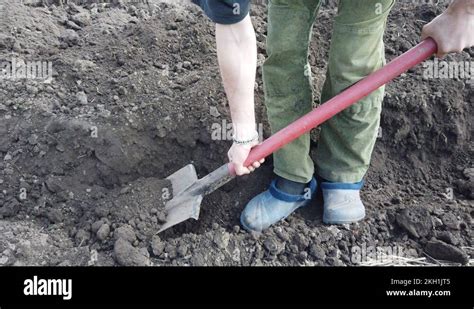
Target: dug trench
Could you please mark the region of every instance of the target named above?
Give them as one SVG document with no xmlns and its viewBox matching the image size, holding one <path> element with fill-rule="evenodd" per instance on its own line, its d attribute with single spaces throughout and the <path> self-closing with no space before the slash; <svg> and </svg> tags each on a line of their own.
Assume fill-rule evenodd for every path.
<svg viewBox="0 0 474 309">
<path fill-rule="evenodd" d="M 223 164 L 230 144 L 222 127 L 230 118 L 217 67 L 212 25 L 196 7 L 152 1 L 150 6 L 93 4 L 54 6 L 32 1 L 31 5 L 4 3 L 11 13 L 0 34 L 0 59 L 42 59 L 52 62 L 54 79 L 50 84 L 31 80 L 0 80 L 0 265 L 349 265 L 381 261 L 373 257 L 360 256 L 360 248 L 404 248 L 401 263 L 468 264 L 472 256 L 473 181 L 472 112 L 473 88 L 464 80 L 423 79 L 423 66 L 410 70 L 387 87 L 380 133 L 362 196 L 367 208 L 367 218 L 359 223 L 341 226 L 327 226 L 322 223 L 322 203 L 320 195 L 309 206 L 259 235 L 248 234 L 239 227 L 239 216 L 249 199 L 264 190 L 272 178 L 272 159 L 254 174 L 237 179 L 204 198 L 199 221 L 189 220 L 156 236 L 164 217 L 163 206 L 173 193 L 165 178 L 187 164 L 195 164 L 200 178 Z M 415 45 L 422 25 L 441 12 L 440 8 L 424 4 L 410 10 L 398 3 L 391 15 L 385 39 L 387 58 L 391 59 Z M 322 8 L 315 30 L 310 59 L 314 78 L 315 93 L 319 93 L 324 77 L 332 18 L 336 12 L 332 5 Z M 266 19 L 265 7 L 255 6 L 253 12 L 259 48 L 259 66 L 264 59 Z M 257 88 L 257 114 L 265 135 L 270 135 L 264 108 L 260 66 Z M 473 54 L 472 49 L 459 55 L 449 56 L 451 60 L 470 60 Z M 313 132 L 315 146 L 318 132 Z"/>
</svg>

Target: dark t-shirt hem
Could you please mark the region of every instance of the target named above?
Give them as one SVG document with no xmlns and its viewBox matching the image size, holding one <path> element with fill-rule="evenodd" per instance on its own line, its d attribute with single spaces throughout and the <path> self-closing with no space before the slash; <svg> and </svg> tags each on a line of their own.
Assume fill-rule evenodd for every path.
<svg viewBox="0 0 474 309">
<path fill-rule="evenodd" d="M 217 7 L 211 6 L 209 4 L 206 0 L 192 0 L 193 3 L 201 7 L 208 17 L 214 22 L 220 24 L 226 24 L 226 25 L 238 23 L 242 21 L 249 13 L 249 7 L 248 2 L 244 7 L 245 9 L 238 15 L 232 14 L 232 8 L 222 7 L 218 5 Z M 219 13 L 223 13 L 226 15 L 215 14 L 219 12 Z"/>
</svg>

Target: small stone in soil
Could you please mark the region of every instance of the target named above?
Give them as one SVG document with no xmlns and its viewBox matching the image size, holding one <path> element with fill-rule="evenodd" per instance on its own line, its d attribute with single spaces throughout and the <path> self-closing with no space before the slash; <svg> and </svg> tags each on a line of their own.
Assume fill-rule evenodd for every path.
<svg viewBox="0 0 474 309">
<path fill-rule="evenodd" d="M 230 237 L 230 234 L 226 232 L 222 232 L 224 233 L 216 233 L 213 239 L 214 243 L 219 247 L 217 248 L 225 249 L 228 245 Z"/>
<path fill-rule="evenodd" d="M 103 224 L 99 229 L 97 232 L 97 235 L 98 239 L 102 240 L 102 241 L 106 240 L 110 233 L 110 226 L 107 224 Z"/>
<path fill-rule="evenodd" d="M 54 193 L 57 193 L 65 190 L 64 183 L 60 177 L 54 176 L 49 176 L 47 180 L 46 179 L 45 184 L 48 190 Z"/>
<path fill-rule="evenodd" d="M 264 248 L 272 255 L 277 255 L 282 252 L 283 248 L 284 250 L 284 245 L 279 242 L 275 237 L 268 237 L 263 243 Z"/>
<path fill-rule="evenodd" d="M 164 224 L 162 223 L 166 223 L 167 219 L 165 218 L 167 218 L 166 213 L 162 212 L 159 212 L 157 215 L 157 219 L 159 223 Z"/>
<path fill-rule="evenodd" d="M 79 104 L 83 105 L 87 105 L 88 101 L 87 95 L 84 92 L 80 91 L 82 92 L 77 92 L 76 94 L 76 98 L 79 103 Z"/>
</svg>

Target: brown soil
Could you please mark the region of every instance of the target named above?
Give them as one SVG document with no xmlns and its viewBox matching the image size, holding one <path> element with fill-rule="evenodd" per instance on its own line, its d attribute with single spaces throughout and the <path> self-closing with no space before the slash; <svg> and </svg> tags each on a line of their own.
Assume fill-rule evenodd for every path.
<svg viewBox="0 0 474 309">
<path fill-rule="evenodd" d="M 4 9 L 0 24 L 0 60 L 21 59 L 51 61 L 54 71 L 52 83 L 32 80 L 0 80 L 0 265 L 353 265 L 352 246 L 403 246 L 408 257 L 431 257 L 466 264 L 472 253 L 473 181 L 472 107 L 474 88 L 464 80 L 424 80 L 421 67 L 412 70 L 388 86 L 382 119 L 382 134 L 377 144 L 363 194 L 368 216 L 363 222 L 346 226 L 322 225 L 320 197 L 305 209 L 257 237 L 241 230 L 238 221 L 241 210 L 252 197 L 265 189 L 272 177 L 271 159 L 254 175 L 237 179 L 204 199 L 199 221 L 188 221 L 159 235 L 154 235 L 163 219 L 163 189 L 169 188 L 166 177 L 187 164 L 194 163 L 201 177 L 223 164 L 230 142 L 211 140 L 212 125 L 230 119 L 217 66 L 212 25 L 197 7 L 151 0 L 149 5 L 100 5 L 92 4 L 55 6 L 52 1 L 0 1 Z M 391 59 L 418 43 L 421 26 L 443 10 L 439 7 L 398 3 L 391 15 L 386 36 L 387 58 Z M 311 57 L 315 89 L 319 91 L 323 82 L 333 17 L 336 12 L 332 4 L 323 8 L 315 26 Z M 259 60 L 264 60 L 266 21 L 265 6 L 255 6 L 253 14 L 258 36 Z M 262 97 L 261 69 L 258 71 L 257 114 L 267 137 L 269 133 Z M 472 61 L 474 49 L 449 56 L 448 60 Z"/>
</svg>

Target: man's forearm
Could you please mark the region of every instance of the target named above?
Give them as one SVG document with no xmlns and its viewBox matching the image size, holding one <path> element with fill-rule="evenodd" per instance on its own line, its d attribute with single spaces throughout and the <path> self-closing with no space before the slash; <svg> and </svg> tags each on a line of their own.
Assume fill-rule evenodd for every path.
<svg viewBox="0 0 474 309">
<path fill-rule="evenodd" d="M 220 69 L 227 97 L 229 102 L 232 119 L 234 127 L 234 134 L 236 139 L 243 140 L 253 138 L 255 133 L 255 120 L 254 93 L 257 57 L 256 35 L 249 15 L 243 20 L 237 24 L 227 25 L 216 24 L 216 31 L 217 50 Z"/>
</svg>

